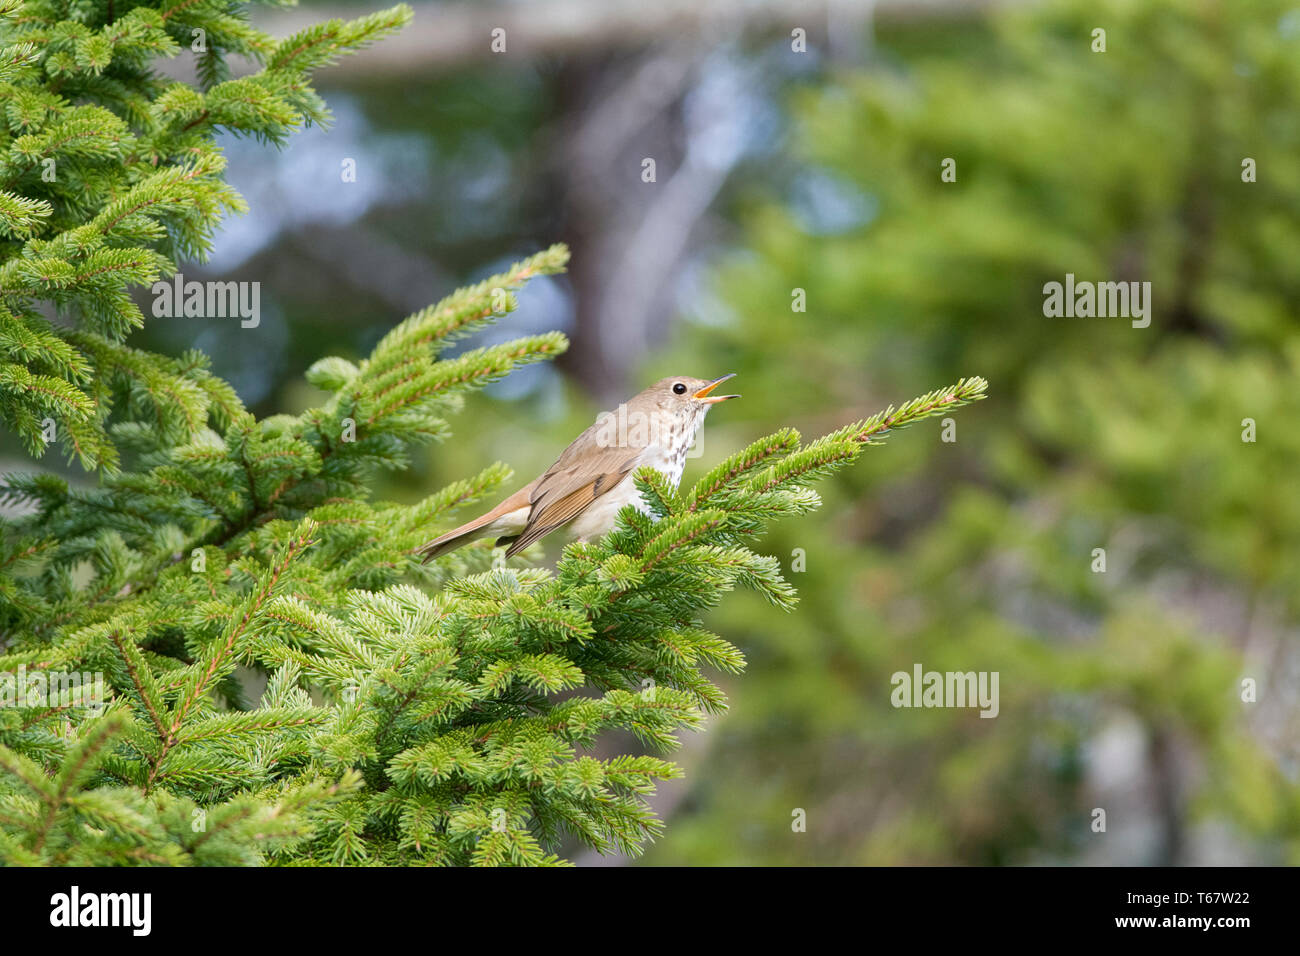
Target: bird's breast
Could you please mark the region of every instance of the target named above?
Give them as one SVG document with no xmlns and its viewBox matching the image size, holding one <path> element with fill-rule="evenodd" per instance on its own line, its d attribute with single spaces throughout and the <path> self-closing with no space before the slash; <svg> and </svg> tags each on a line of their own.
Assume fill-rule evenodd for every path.
<svg viewBox="0 0 1300 956">
<path fill-rule="evenodd" d="M 597 498 L 572 521 L 569 529 L 570 535 L 579 540 L 592 540 L 601 536 L 613 527 L 619 510 L 629 504 L 646 514 L 650 514 L 650 510 L 630 474 L 614 488 Z M 649 446 L 641 455 L 637 467 L 649 466 L 663 474 L 675 488 L 679 482 L 684 468 L 686 449 L 682 449 L 680 453 L 657 446 Z"/>
<path fill-rule="evenodd" d="M 688 449 L 684 444 L 679 448 L 674 449 L 655 446 L 647 448 L 641 459 L 640 464 L 651 467 L 663 474 L 674 488 L 679 484 L 684 470 L 685 459 Z"/>
</svg>

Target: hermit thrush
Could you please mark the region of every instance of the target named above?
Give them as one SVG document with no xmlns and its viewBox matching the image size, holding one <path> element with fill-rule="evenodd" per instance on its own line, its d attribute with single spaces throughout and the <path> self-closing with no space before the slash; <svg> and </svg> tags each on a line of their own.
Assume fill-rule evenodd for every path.
<svg viewBox="0 0 1300 956">
<path fill-rule="evenodd" d="M 508 544 L 507 558 L 554 530 L 564 525 L 576 540 L 584 541 L 599 537 L 612 528 L 620 508 L 629 504 L 647 510 L 631 476 L 639 466 L 650 466 L 663 473 L 674 487 L 679 483 L 688 452 L 710 406 L 739 395 L 711 396 L 717 385 L 732 377 L 735 373 L 710 381 L 680 376 L 663 379 L 622 404 L 615 412 L 604 413 L 567 448 L 546 472 L 487 513 L 425 544 L 419 551 L 426 562 L 481 537 L 496 536 L 498 545 Z"/>
</svg>

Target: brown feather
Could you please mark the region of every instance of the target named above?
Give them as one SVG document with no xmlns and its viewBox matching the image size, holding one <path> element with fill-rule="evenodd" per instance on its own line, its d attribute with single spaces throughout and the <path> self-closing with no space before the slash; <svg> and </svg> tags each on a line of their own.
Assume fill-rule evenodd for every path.
<svg viewBox="0 0 1300 956">
<path fill-rule="evenodd" d="M 511 557 L 550 532 L 576 518 L 598 498 L 619 485 L 635 467 L 644 449 L 624 446 L 600 446 L 596 439 L 597 425 L 593 425 L 568 446 L 551 468 L 537 480 L 531 497 L 532 509 L 524 529 L 507 550 L 506 556 Z"/>
<path fill-rule="evenodd" d="M 417 553 L 421 555 L 423 561 L 427 562 L 482 536 L 486 527 L 502 516 L 529 504 L 531 496 L 539 481 L 535 480 L 506 499 L 490 511 L 446 533 L 422 546 Z"/>
</svg>

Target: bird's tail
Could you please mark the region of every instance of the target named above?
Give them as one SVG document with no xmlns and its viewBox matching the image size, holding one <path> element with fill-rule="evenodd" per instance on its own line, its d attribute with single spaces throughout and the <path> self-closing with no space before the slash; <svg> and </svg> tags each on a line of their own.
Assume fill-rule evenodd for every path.
<svg viewBox="0 0 1300 956">
<path fill-rule="evenodd" d="M 480 518 L 475 521 L 447 533 L 426 543 L 417 552 L 423 562 L 428 562 L 486 535 L 487 531 L 484 523 L 480 524 Z"/>
<path fill-rule="evenodd" d="M 526 519 L 532 487 L 531 483 L 505 500 L 494 509 L 430 541 L 418 549 L 417 553 L 425 563 L 488 535 L 517 535 Z"/>
</svg>

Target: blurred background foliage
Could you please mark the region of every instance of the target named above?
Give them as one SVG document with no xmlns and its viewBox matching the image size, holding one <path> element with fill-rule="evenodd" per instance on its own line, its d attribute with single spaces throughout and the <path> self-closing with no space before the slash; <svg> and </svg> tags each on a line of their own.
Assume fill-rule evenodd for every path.
<svg viewBox="0 0 1300 956">
<path fill-rule="evenodd" d="M 315 400 L 301 373 L 325 353 L 360 358 L 402 316 L 555 240 L 573 247 L 571 275 L 530 285 L 510 321 L 486 337 L 561 328 L 574 344 L 557 368 L 528 368 L 464 409 L 455 438 L 380 493 L 406 502 L 501 459 L 525 482 L 595 416 L 661 375 L 737 373 L 744 399 L 715 412 L 686 477 L 783 424 L 813 435 L 969 374 L 990 379 L 990 398 L 960 418 L 955 443 L 929 422 L 874 450 L 823 489 L 825 509 L 765 540 L 802 592 L 801 609 L 779 617 L 758 597 L 737 593 L 708 622 L 747 652 L 749 670 L 726 682 L 733 708 L 683 749 L 687 777 L 657 797 L 670 826 L 644 864 L 1183 864 L 1300 862 L 1300 643 L 1300 389 L 1300 122 L 1300 6 L 1281 0 L 1089 0 L 1031 3 L 788 2 L 690 4 L 536 0 L 530 3 L 421 3 L 406 34 L 321 75 L 336 125 L 300 134 L 281 152 L 230 139 L 231 180 L 252 206 L 217 242 L 218 256 L 186 277 L 261 280 L 263 323 L 155 319 L 135 341 L 160 351 L 202 347 L 257 414 L 300 411 Z M 925 669 L 1000 672 L 1000 713 L 892 708 L 890 674 Z M 1043 316 L 1043 283 L 1077 279 L 1152 282 L 1152 322 Z M 490 30 L 506 28 L 507 52 L 490 52 Z M 656 159 L 657 182 L 641 181 L 643 158 Z M 940 181 L 943 159 L 956 159 L 956 182 Z M 807 833 L 791 831 L 795 808 L 807 811 Z M 1256 161 L 1258 182 L 1242 182 L 1244 158 Z M 1242 702 L 1242 679 L 1257 682 L 1257 701 Z M 341 181 L 343 160 L 356 160 L 357 182 Z M 1258 441 L 1242 441 L 1244 418 L 1256 421 Z M 1094 807 L 1106 810 L 1106 832 L 1093 832 Z M 297 17 L 336 12 L 307 1 Z"/>
</svg>

